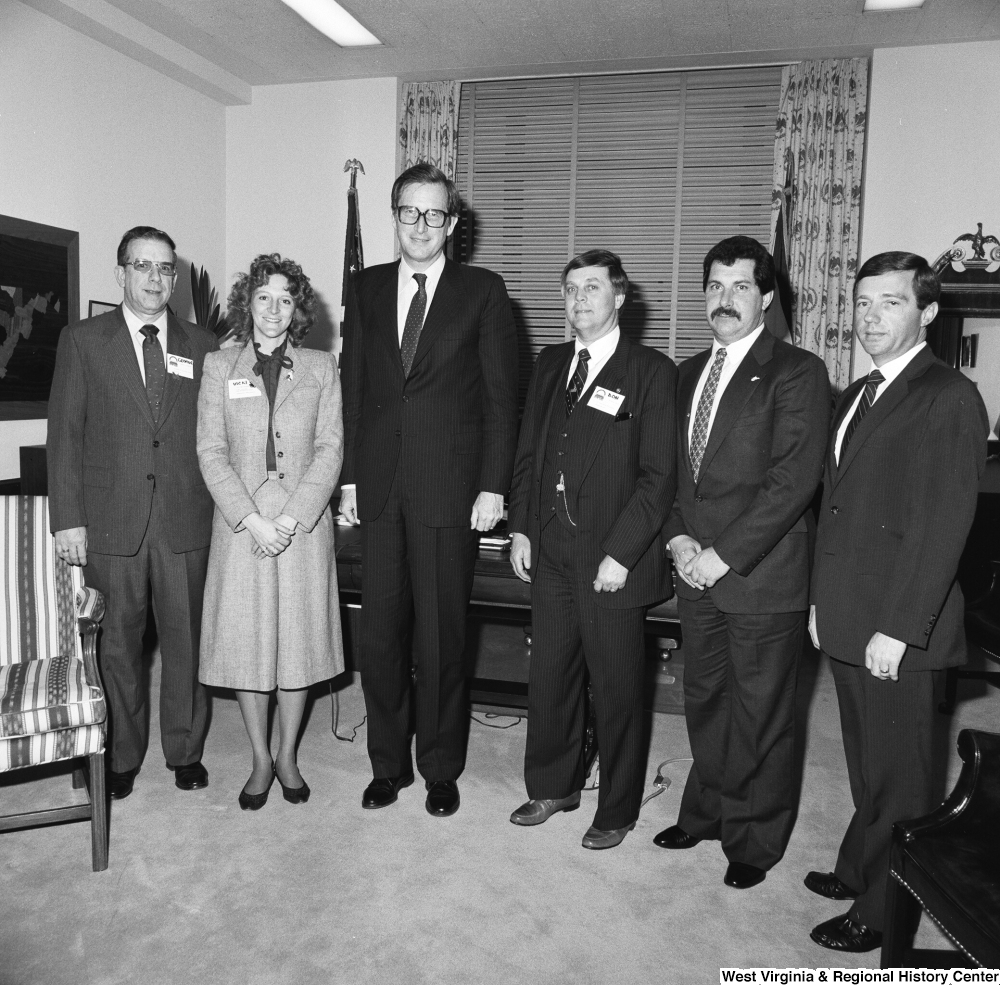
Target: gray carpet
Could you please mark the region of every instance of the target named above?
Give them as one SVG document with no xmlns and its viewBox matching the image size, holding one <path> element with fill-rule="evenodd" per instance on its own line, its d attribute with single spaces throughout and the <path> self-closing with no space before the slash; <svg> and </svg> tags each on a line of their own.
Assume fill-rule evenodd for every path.
<svg viewBox="0 0 1000 985">
<path fill-rule="evenodd" d="M 330 695 L 317 695 L 304 730 L 298 762 L 314 793 L 307 805 L 288 805 L 276 784 L 266 807 L 258 813 L 241 812 L 236 801 L 251 764 L 239 709 L 231 698 L 217 698 L 205 758 L 212 779 L 206 791 L 178 792 L 154 741 L 130 799 L 112 804 L 109 870 L 91 873 L 89 826 L 83 823 L 0 834 L 0 985 L 60 985 L 64 983 L 408 983 L 717 983 L 720 967 L 878 967 L 879 954 L 840 956 L 811 944 L 808 929 L 847 908 L 812 895 L 801 883 L 806 870 L 831 870 L 851 806 L 830 669 L 810 655 L 804 658 L 800 695 L 804 743 L 801 810 L 786 857 L 759 888 L 737 892 L 722 885 L 725 862 L 717 843 L 703 843 L 686 852 L 666 852 L 652 845 L 652 836 L 675 820 L 688 763 L 666 766 L 670 787 L 645 806 L 636 828 L 614 851 L 590 852 L 579 847 L 596 805 L 596 792 L 585 793 L 582 808 L 531 830 L 514 827 L 507 816 L 525 799 L 521 775 L 525 722 L 503 730 L 472 723 L 461 810 L 448 820 L 428 816 L 419 780 L 390 809 L 363 813 L 359 798 L 370 776 L 363 726 L 353 744 L 332 737 Z M 1000 697 L 979 682 L 966 682 L 954 718 L 939 717 L 942 793 L 953 784 L 959 765 L 953 742 L 961 726 L 1000 730 Z M 0 778 L 0 808 L 4 813 L 79 797 L 64 773 L 14 784 L 12 773 Z M 683 717 L 656 714 L 652 724 L 647 793 L 660 761 L 689 755 Z M 365 714 L 359 685 L 341 690 L 341 732 L 348 734 Z M 935 927 L 921 926 L 919 945 L 942 946 Z"/>
</svg>

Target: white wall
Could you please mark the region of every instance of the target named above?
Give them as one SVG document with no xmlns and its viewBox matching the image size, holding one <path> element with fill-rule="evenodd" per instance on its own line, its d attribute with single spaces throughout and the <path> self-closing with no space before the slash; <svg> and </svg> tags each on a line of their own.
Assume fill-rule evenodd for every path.
<svg viewBox="0 0 1000 985">
<path fill-rule="evenodd" d="M 324 307 L 307 343 L 313 347 L 339 352 L 342 275 L 349 177 L 343 170 L 346 159 L 359 158 L 366 172 L 357 176 L 365 266 L 392 260 L 394 241 L 389 212 L 390 191 L 395 175 L 397 83 L 395 77 L 349 81 L 254 87 L 252 105 L 226 108 L 227 176 L 226 272 L 225 293 L 238 272 L 247 270 L 252 259 L 261 252 L 278 252 L 301 263 Z"/>
<path fill-rule="evenodd" d="M 1000 155 L 1000 127 L 997 122 L 993 84 L 1000 75 L 1000 41 L 875 50 L 872 67 L 860 259 L 888 250 L 911 250 L 933 262 L 960 234 L 976 231 L 976 223 L 982 221 L 985 232 L 1000 236 L 1000 185 L 995 178 Z M 863 350 L 856 344 L 853 378 L 866 374 L 872 365 Z M 994 423 L 1000 410 L 999 394 L 986 400 Z M 980 336 L 980 357 L 992 347 Z M 1000 376 L 1000 363 L 994 371 Z"/>
<path fill-rule="evenodd" d="M 89 299 L 117 302 L 122 296 L 113 275 L 117 245 L 124 230 L 139 223 L 165 228 L 177 242 L 180 255 L 205 265 L 217 281 L 225 275 L 225 107 L 14 0 L 1 0 L 0 11 L 0 213 L 79 231 L 81 316 L 86 316 Z M 0 421 L 0 479 L 18 476 L 18 445 L 44 441 L 44 425 Z M 179 314 L 189 314 L 190 294 L 186 270 L 174 298 Z"/>
</svg>

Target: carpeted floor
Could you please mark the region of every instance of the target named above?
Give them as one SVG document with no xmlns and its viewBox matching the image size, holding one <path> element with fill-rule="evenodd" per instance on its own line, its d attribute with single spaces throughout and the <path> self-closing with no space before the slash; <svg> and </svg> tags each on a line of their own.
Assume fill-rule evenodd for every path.
<svg viewBox="0 0 1000 985">
<path fill-rule="evenodd" d="M 803 731 L 802 794 L 798 821 L 786 856 L 760 887 L 740 892 L 723 886 L 725 861 L 716 842 L 673 853 L 654 847 L 652 836 L 675 819 L 688 764 L 680 761 L 664 768 L 671 786 L 645 806 L 636 828 L 614 851 L 590 852 L 579 847 L 596 805 L 596 792 L 585 793 L 582 809 L 532 829 L 514 827 L 507 817 L 525 798 L 521 774 L 525 721 L 503 730 L 472 722 L 460 812 L 448 820 L 428 816 L 419 780 L 390 809 L 363 813 L 359 798 L 370 776 L 363 726 L 353 744 L 332 737 L 330 694 L 316 696 L 304 730 L 298 762 L 314 793 L 307 805 L 288 805 L 276 785 L 264 810 L 245 814 L 236 803 L 251 761 L 236 701 L 217 696 L 205 757 L 211 780 L 206 791 L 180 792 L 162 763 L 154 711 L 151 747 L 131 797 L 112 806 L 109 870 L 91 873 L 89 826 L 82 823 L 0 834 L 0 985 L 211 983 L 436 983 L 715 983 L 724 967 L 878 967 L 879 954 L 840 956 L 811 944 L 808 929 L 847 908 L 812 895 L 801 883 L 808 869 L 831 869 L 851 808 L 830 668 L 810 654 L 803 658 L 799 698 Z M 962 726 L 1000 730 L 1000 695 L 977 682 L 964 682 L 954 718 L 940 717 L 942 796 L 959 772 L 954 739 Z M 65 774 L 31 779 L 11 774 L 0 777 L 0 812 L 80 798 Z M 683 716 L 656 715 L 652 724 L 647 791 L 651 792 L 658 762 L 689 755 Z M 357 683 L 340 692 L 341 734 L 349 734 L 365 713 Z M 942 946 L 937 930 L 923 925 L 917 941 L 923 946 Z"/>
</svg>

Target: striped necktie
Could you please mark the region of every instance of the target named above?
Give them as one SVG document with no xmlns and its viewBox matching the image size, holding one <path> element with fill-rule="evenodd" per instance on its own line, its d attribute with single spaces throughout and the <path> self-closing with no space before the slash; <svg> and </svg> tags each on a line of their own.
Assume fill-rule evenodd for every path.
<svg viewBox="0 0 1000 985">
<path fill-rule="evenodd" d="M 690 445 L 690 456 L 694 480 L 697 482 L 709 434 L 709 423 L 714 399 L 727 353 L 726 347 L 719 347 L 698 404 Z"/>
<path fill-rule="evenodd" d="M 873 404 L 878 386 L 884 381 L 884 377 L 878 369 L 873 369 L 869 375 L 860 401 L 844 433 L 838 461 L 842 461 L 850 440 L 863 419 Z"/>
<path fill-rule="evenodd" d="M 566 391 L 566 408 L 567 416 L 571 415 L 580 397 L 585 390 L 588 373 L 588 362 L 590 358 L 590 353 L 586 348 L 582 348 L 578 354 L 577 365 Z"/>
</svg>

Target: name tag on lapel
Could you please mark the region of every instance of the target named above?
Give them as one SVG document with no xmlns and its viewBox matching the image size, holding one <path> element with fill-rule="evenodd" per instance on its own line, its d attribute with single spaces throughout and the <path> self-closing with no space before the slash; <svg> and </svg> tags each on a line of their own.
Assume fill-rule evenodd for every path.
<svg viewBox="0 0 1000 985">
<path fill-rule="evenodd" d="M 613 416 L 617 415 L 620 406 L 624 401 L 625 395 L 620 393 L 608 390 L 602 387 L 596 387 L 587 404 L 587 406 L 609 414 Z"/>
<path fill-rule="evenodd" d="M 242 379 L 230 379 L 228 382 L 230 399 L 257 397 L 261 396 L 260 391 L 253 385 L 249 379 L 244 378 Z"/>
<path fill-rule="evenodd" d="M 166 367 L 168 372 L 184 378 L 193 379 L 194 375 L 192 359 L 173 354 L 168 353 Z"/>
</svg>

